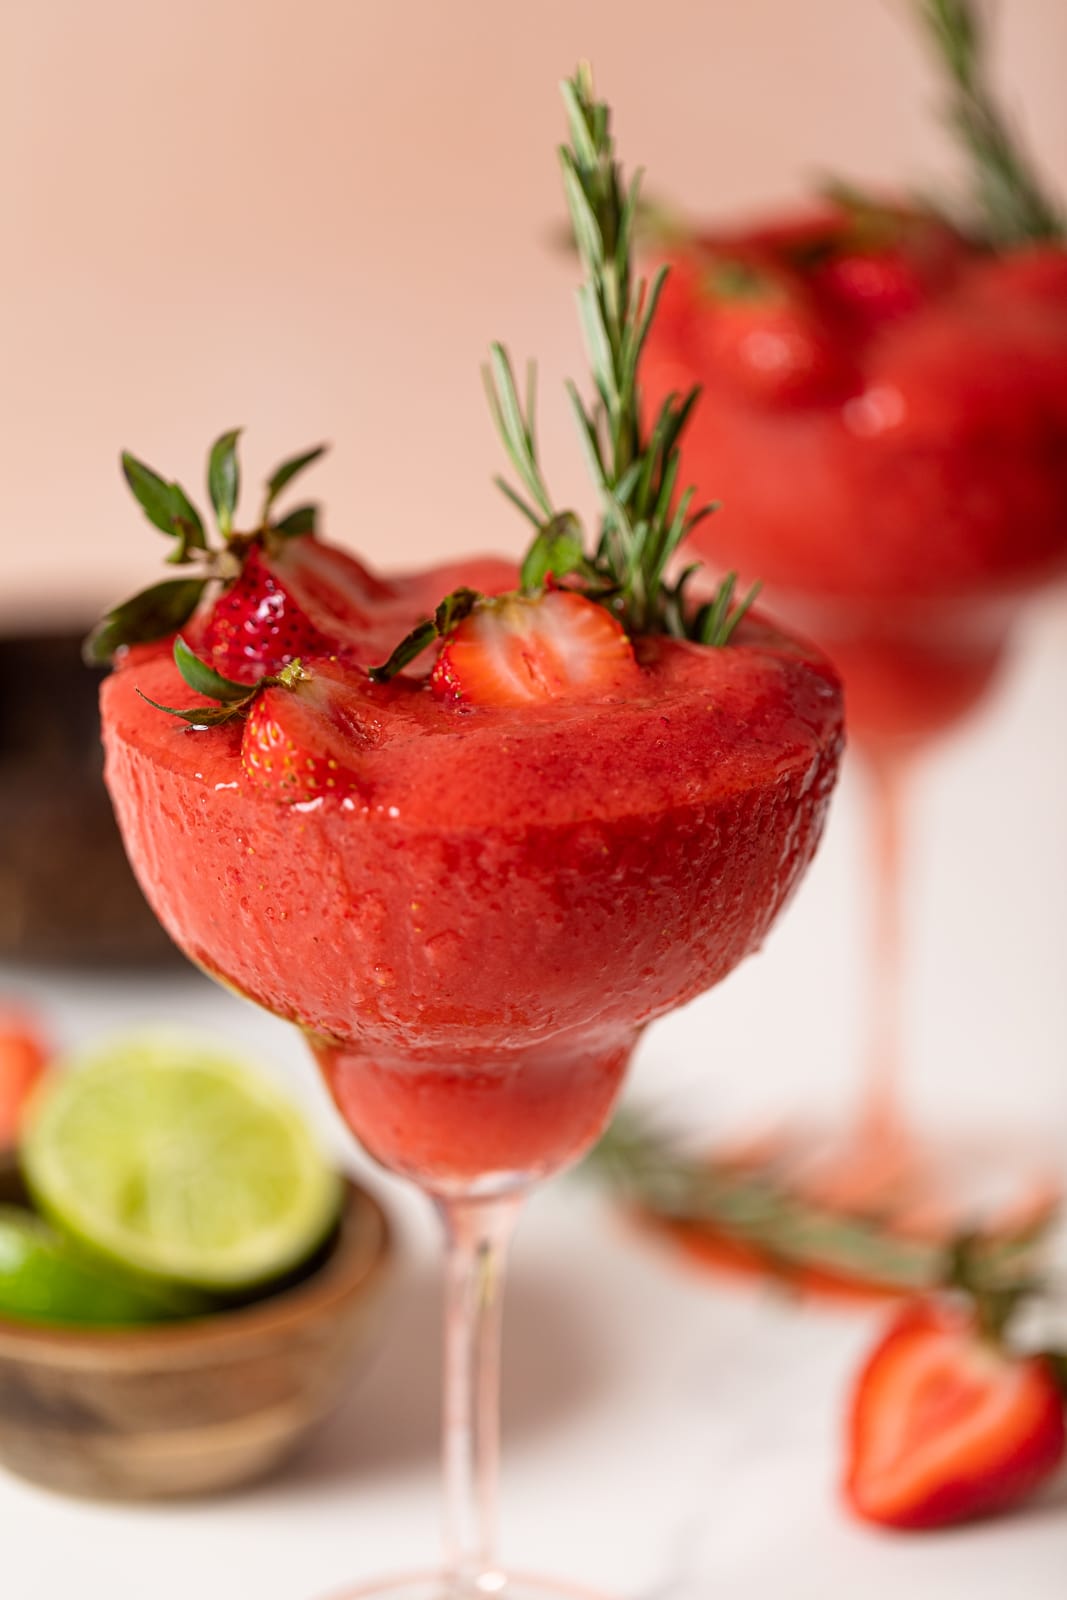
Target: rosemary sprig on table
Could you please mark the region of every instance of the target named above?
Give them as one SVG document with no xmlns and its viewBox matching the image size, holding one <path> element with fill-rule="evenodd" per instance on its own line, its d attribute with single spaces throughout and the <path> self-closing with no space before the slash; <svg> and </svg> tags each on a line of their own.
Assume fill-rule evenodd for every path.
<svg viewBox="0 0 1067 1600">
<path fill-rule="evenodd" d="M 1057 242 L 1067 237 L 1067 220 L 1061 207 L 1045 192 L 1042 182 L 1011 124 L 999 106 L 989 78 L 986 25 L 976 0 L 916 0 L 918 13 L 950 83 L 945 115 L 970 155 L 972 200 L 981 237 L 997 249 L 1033 242 Z"/>
<path fill-rule="evenodd" d="M 882 1217 L 843 1214 L 798 1193 L 796 1185 L 771 1162 L 751 1164 L 699 1154 L 630 1113 L 620 1113 L 586 1162 L 588 1171 L 635 1211 L 698 1239 L 701 1235 L 741 1245 L 762 1261 L 768 1273 L 787 1282 L 815 1269 L 860 1285 L 904 1291 L 930 1289 L 946 1281 L 956 1246 L 917 1236 L 888 1232 Z M 1044 1220 L 1009 1237 L 971 1235 L 967 1248 L 985 1285 L 1014 1284 L 1028 1274 L 1047 1227 Z"/>
<path fill-rule="evenodd" d="M 239 532 L 233 527 L 240 487 L 238 444 L 241 429 L 222 433 L 208 452 L 206 483 L 221 540 L 212 544 L 203 517 L 184 489 L 126 451 L 120 459 L 125 480 L 149 523 L 173 541 L 167 564 L 197 568 L 195 574 L 166 580 L 138 593 L 109 612 L 86 639 L 82 653 L 88 665 L 108 664 L 120 647 L 152 641 L 176 632 L 194 613 L 212 581 L 227 586 L 238 577 L 245 554 L 255 544 L 268 546 L 316 532 L 317 507 L 311 503 L 299 505 L 281 517 L 276 515 L 275 502 L 292 480 L 321 457 L 327 446 L 316 446 L 284 461 L 267 480 L 258 522 L 250 532 Z"/>
<path fill-rule="evenodd" d="M 757 593 L 758 585 L 736 605 L 734 574 L 702 605 L 689 605 L 687 591 L 699 562 L 673 577 L 673 559 L 698 523 L 715 509 L 712 504 L 694 506 L 695 489 L 679 490 L 679 442 L 700 391 L 669 395 L 650 425 L 643 419 L 638 375 L 640 358 L 668 270 L 663 266 L 649 282 L 634 273 L 634 226 L 640 204 L 640 171 L 627 184 L 615 156 L 608 106 L 594 97 L 590 68 L 584 64 L 562 86 L 571 139 L 559 150 L 565 193 L 585 279 L 577 295 L 596 397 L 587 402 L 573 382 L 566 385 L 600 503 L 600 521 L 595 547 L 590 553 L 581 521 L 573 511 L 557 509 L 540 465 L 535 428 L 536 378 L 534 365 L 528 367 L 523 399 L 505 346 L 493 343 L 484 373 L 491 414 L 520 487 L 498 477 L 495 482 L 536 529 L 520 569 L 523 592 L 536 595 L 549 579 L 560 580 L 609 609 L 631 634 L 664 634 L 724 647 Z M 371 676 L 389 679 L 441 633 L 440 619 L 452 617 L 447 599 L 435 618 L 422 623 Z"/>
</svg>

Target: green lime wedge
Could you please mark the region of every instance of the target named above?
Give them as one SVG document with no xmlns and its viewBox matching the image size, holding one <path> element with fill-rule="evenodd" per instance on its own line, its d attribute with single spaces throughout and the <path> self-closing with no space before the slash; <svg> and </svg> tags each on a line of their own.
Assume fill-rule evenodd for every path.
<svg viewBox="0 0 1067 1600">
<path fill-rule="evenodd" d="M 54 1074 L 31 1108 L 22 1146 L 23 1173 L 38 1209 L 81 1244 L 121 1267 L 162 1284 L 225 1294 L 244 1293 L 294 1269 L 322 1242 L 339 1215 L 341 1182 L 325 1163 L 300 1114 L 264 1078 L 198 1037 L 153 1030 L 125 1036 L 67 1063 L 68 1070 Z"/>
<path fill-rule="evenodd" d="M 162 1320 L 173 1314 L 174 1306 L 147 1285 L 126 1281 L 82 1256 L 64 1237 L 39 1218 L 16 1206 L 0 1206 L 0 1316 L 29 1322 L 87 1327 L 139 1325 Z"/>
</svg>

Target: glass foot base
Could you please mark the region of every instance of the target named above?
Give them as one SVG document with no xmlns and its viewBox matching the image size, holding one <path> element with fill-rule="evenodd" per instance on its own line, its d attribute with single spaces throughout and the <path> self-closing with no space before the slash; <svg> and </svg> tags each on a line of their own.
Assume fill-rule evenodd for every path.
<svg viewBox="0 0 1067 1600">
<path fill-rule="evenodd" d="M 533 1576 L 494 1571 L 475 1581 L 458 1580 L 444 1572 L 418 1574 L 359 1585 L 330 1595 L 327 1600 L 404 1600 L 605 1600 L 599 1593 L 577 1586 Z"/>
</svg>

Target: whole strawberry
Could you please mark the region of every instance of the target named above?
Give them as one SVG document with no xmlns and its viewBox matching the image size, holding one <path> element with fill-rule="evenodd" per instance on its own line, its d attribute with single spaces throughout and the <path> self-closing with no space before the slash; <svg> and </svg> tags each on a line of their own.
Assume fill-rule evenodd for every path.
<svg viewBox="0 0 1067 1600">
<path fill-rule="evenodd" d="M 168 562 L 188 571 L 150 587 L 112 610 L 86 640 L 85 657 L 95 663 L 110 662 L 119 649 L 168 636 L 183 628 L 194 652 L 223 678 L 250 686 L 303 657 L 360 651 L 371 604 L 383 588 L 354 557 L 316 537 L 317 507 L 306 503 L 278 517 L 275 502 L 293 479 L 322 456 L 325 447 L 315 447 L 285 461 L 268 479 L 258 521 L 249 532 L 235 527 L 240 478 L 237 448 L 239 429 L 220 435 L 208 455 L 207 484 L 221 538 L 212 543 L 203 518 L 185 491 L 127 452 L 121 457 L 124 474 L 149 523 L 173 541 Z"/>
</svg>

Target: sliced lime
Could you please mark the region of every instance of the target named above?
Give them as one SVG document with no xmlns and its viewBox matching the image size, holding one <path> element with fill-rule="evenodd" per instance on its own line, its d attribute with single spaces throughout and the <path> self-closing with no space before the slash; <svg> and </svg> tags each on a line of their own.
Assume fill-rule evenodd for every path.
<svg viewBox="0 0 1067 1600">
<path fill-rule="evenodd" d="M 138 1325 L 165 1319 L 173 1313 L 174 1306 L 146 1284 L 126 1281 L 84 1257 L 64 1237 L 39 1218 L 16 1206 L 0 1206 L 0 1316 L 38 1323 L 100 1327 Z"/>
<path fill-rule="evenodd" d="M 283 1096 L 259 1076 L 200 1038 L 154 1030 L 125 1036 L 68 1063 L 68 1071 L 56 1073 L 32 1107 L 22 1146 L 26 1180 L 39 1209 L 84 1245 L 125 1268 L 165 1283 L 234 1294 L 264 1283 L 298 1266 L 323 1240 L 338 1215 L 341 1182 L 326 1165 L 301 1117 Z"/>
</svg>

